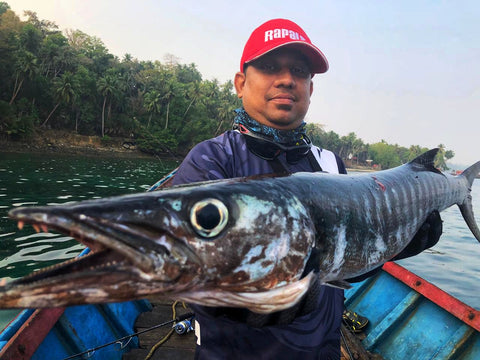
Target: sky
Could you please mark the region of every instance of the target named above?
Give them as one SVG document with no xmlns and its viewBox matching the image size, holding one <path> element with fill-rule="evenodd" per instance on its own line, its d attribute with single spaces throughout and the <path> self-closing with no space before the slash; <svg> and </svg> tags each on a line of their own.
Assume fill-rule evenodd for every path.
<svg viewBox="0 0 480 360">
<path fill-rule="evenodd" d="M 299 24 L 318 48 L 326 55 L 330 65 L 329 72 L 314 77 L 314 91 L 306 121 L 324 125 L 326 132 L 331 130 L 342 136 L 353 132 L 366 143 L 386 142 L 403 146 L 418 145 L 430 148 L 442 144 L 456 153 L 451 162 L 458 169 L 480 161 L 480 2 L 476 0 L 468 1 L 414 0 L 396 1 L 340 0 L 278 1 L 246 0 L 234 3 L 223 0 L 211 1 L 115 0 L 4 0 L 20 17 L 25 9 L 36 12 L 39 18 L 55 22 L 61 30 L 76 29 L 101 39 L 110 52 L 121 59 L 127 53 L 140 60 L 164 60 L 166 54 L 172 54 L 185 64 L 195 63 L 204 79 L 217 79 L 221 84 L 232 79 L 238 70 L 243 47 L 251 32 L 265 21 L 275 18 L 287 18 Z"/>
</svg>

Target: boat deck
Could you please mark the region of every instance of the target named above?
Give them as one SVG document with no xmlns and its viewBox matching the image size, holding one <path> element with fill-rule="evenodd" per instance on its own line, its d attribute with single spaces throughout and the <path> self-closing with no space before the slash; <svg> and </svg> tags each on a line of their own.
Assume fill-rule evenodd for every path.
<svg viewBox="0 0 480 360">
<path fill-rule="evenodd" d="M 194 355 L 196 338 L 193 331 L 180 335 L 174 331 L 168 339 L 155 349 L 150 359 L 155 360 L 169 359 L 170 360 L 187 360 L 194 359 Z M 172 325 L 166 325 L 139 335 L 139 349 L 133 349 L 129 352 L 123 355 L 123 360 L 144 360 L 152 350 L 152 348 L 162 340 L 164 340 L 172 329 Z M 151 312 L 143 312 L 138 318 L 135 324 L 135 330 L 138 332 L 169 321 L 173 318 L 173 310 L 172 303 L 152 303 L 153 309 Z M 382 359 L 379 355 L 366 352 L 361 345 L 359 338 L 342 326 L 342 331 L 353 359 L 379 360 Z M 190 312 L 189 308 L 183 308 L 182 304 L 177 304 L 175 308 L 177 316 Z M 342 355 L 341 360 L 351 360 L 343 340 L 342 342 Z"/>
</svg>

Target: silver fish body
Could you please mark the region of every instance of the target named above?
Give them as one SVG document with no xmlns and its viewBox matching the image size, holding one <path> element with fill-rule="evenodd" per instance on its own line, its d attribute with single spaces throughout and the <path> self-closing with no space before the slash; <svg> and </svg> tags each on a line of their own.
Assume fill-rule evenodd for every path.
<svg viewBox="0 0 480 360">
<path fill-rule="evenodd" d="M 407 245 L 432 211 L 441 211 L 457 203 L 474 236 L 480 241 L 480 233 L 472 213 L 470 190 L 474 177 L 480 170 L 480 161 L 458 176 L 443 174 L 432 167 L 436 150 L 431 150 L 409 163 L 391 170 L 355 175 L 338 175 L 323 173 L 300 173 L 279 177 L 259 177 L 223 180 L 185 185 L 154 192 L 88 201 L 60 206 L 20 208 L 11 211 L 10 216 L 20 222 L 37 224 L 69 234 L 92 249 L 92 255 L 43 270 L 0 287 L 0 308 L 23 307 L 45 307 L 129 300 L 148 297 L 179 299 L 210 306 L 227 306 L 244 307 L 259 313 L 267 313 L 288 308 L 302 297 L 315 275 L 324 283 L 334 283 L 363 274 L 391 259 Z M 318 257 L 318 270 L 304 275 L 305 266 L 314 249 Z"/>
</svg>

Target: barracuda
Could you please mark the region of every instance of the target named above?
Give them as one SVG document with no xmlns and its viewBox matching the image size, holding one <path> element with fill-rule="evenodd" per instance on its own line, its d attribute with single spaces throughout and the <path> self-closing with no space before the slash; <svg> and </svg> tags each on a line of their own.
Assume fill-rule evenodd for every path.
<svg viewBox="0 0 480 360">
<path fill-rule="evenodd" d="M 407 245 L 432 211 L 442 211 L 456 203 L 476 239 L 480 241 L 480 231 L 473 216 L 470 191 L 473 180 L 480 171 L 480 160 L 458 176 L 444 175 L 432 166 L 437 149 L 433 149 L 409 163 L 391 170 L 355 175 L 336 175 L 324 173 L 297 173 L 290 176 L 241 178 L 191 184 L 152 192 L 54 206 L 18 208 L 10 211 L 9 216 L 19 222 L 19 226 L 28 223 L 44 231 L 48 228 L 70 235 L 90 248 L 91 254 L 34 273 L 0 287 L 0 308 L 51 307 L 90 303 L 115 302 L 150 297 L 183 300 L 204 305 L 244 307 L 260 314 L 289 308 L 303 296 L 315 276 L 323 283 L 334 284 L 364 273 L 391 259 Z M 318 255 L 318 270 L 302 277 L 305 266 L 312 253 Z"/>
</svg>

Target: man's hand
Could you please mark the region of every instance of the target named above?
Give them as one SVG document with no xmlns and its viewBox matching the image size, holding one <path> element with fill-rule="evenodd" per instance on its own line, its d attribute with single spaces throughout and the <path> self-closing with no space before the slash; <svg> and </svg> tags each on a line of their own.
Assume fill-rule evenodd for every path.
<svg viewBox="0 0 480 360">
<path fill-rule="evenodd" d="M 426 249 L 430 248 L 437 244 L 442 233 L 443 229 L 443 222 L 441 219 L 439 212 L 435 210 L 428 217 L 424 224 L 420 228 L 416 234 L 404 250 L 397 255 L 391 260 L 398 260 L 416 255 L 420 253 Z"/>
<path fill-rule="evenodd" d="M 424 224 L 420 228 L 407 246 L 396 256 L 392 260 L 398 260 L 414 256 L 429 248 L 433 247 L 438 242 L 443 230 L 443 222 L 438 211 L 434 210 L 427 218 Z M 364 274 L 354 278 L 347 279 L 348 282 L 360 282 L 374 275 L 381 270 L 382 266 L 380 266 Z"/>
</svg>

